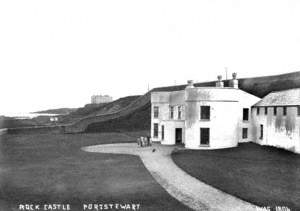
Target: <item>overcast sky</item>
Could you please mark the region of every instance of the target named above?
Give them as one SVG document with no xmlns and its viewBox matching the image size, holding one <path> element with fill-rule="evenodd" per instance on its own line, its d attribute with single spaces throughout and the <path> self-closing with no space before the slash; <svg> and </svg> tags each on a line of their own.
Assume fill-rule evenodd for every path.
<svg viewBox="0 0 300 211">
<path fill-rule="evenodd" d="M 0 0 L 0 114 L 32 111 L 50 108 L 82 106 L 90 101 L 90 96 L 94 94 L 108 94 L 116 98 L 129 95 L 146 93 L 149 82 L 150 88 L 185 83 L 189 79 L 200 81 L 215 80 L 217 74 L 225 74 L 224 67 L 228 67 L 229 72 L 238 72 L 238 77 L 250 77 L 300 71 L 300 1 L 294 0 L 244 0 L 166 1 L 162 0 L 140 1 L 113 1 L 53 1 L 28 1 Z"/>
</svg>

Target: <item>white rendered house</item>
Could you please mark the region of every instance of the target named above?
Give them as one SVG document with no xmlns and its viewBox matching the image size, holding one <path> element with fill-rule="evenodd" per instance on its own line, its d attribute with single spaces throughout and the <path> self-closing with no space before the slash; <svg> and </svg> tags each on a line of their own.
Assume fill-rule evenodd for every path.
<svg viewBox="0 0 300 211">
<path fill-rule="evenodd" d="M 252 134 L 254 134 L 252 126 L 251 111 L 251 106 L 258 102 L 260 98 L 238 89 L 238 81 L 233 73 L 233 78 L 230 82 L 230 87 L 224 87 L 221 77 L 218 77 L 219 81 L 216 83 L 216 87 L 194 87 L 193 82 L 189 81 L 185 90 L 169 92 L 155 92 L 151 93 L 151 136 L 153 141 L 160 142 L 165 145 L 184 144 L 186 148 L 197 149 L 212 149 L 232 147 L 237 146 L 239 142 L 246 142 L 253 139 Z"/>
</svg>

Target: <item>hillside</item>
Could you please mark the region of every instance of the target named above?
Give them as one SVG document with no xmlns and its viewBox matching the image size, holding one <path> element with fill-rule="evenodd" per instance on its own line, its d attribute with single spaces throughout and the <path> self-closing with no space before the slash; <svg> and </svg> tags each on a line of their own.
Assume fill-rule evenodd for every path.
<svg viewBox="0 0 300 211">
<path fill-rule="evenodd" d="M 258 97 L 262 98 L 263 97 L 269 93 L 273 91 L 277 91 L 300 87 L 300 71 L 296 72 L 285 74 L 271 76 L 267 76 L 250 78 L 238 78 L 239 82 L 239 88 Z M 184 89 L 186 85 L 180 85 L 176 86 L 171 86 L 154 88 L 154 89 L 150 91 L 175 91 L 182 90 Z M 206 82 L 196 83 L 193 85 L 197 87 L 210 86 L 215 86 L 215 81 L 209 81 L 211 82 Z M 228 86 L 229 80 L 223 80 L 225 86 Z"/>
<path fill-rule="evenodd" d="M 76 109 L 70 108 L 51 109 L 42 111 L 32 112 L 40 115 L 30 119 L 19 119 L 10 117 L 0 116 L 0 128 L 12 128 L 35 127 L 43 127 L 48 126 L 52 127 L 56 125 L 60 125 L 61 126 L 70 124 L 90 117 L 94 117 L 98 115 L 109 114 L 119 111 L 126 107 L 141 96 L 127 96 L 129 97 L 124 97 L 109 103 L 101 104 L 88 104 L 81 108 Z M 49 116 L 42 114 L 58 114 L 59 123 L 51 122 Z"/>
<path fill-rule="evenodd" d="M 117 99 L 117 100 L 108 103 L 98 104 L 88 104 L 81 108 L 79 108 L 72 112 L 68 115 L 62 116 L 60 120 L 60 123 L 68 123 L 77 122 L 81 120 L 86 118 L 98 116 L 98 115 L 109 114 L 116 112 L 124 108 L 140 97 L 140 96 L 136 95 L 138 96 L 129 96 Z"/>
<path fill-rule="evenodd" d="M 152 90 L 144 95 L 139 97 L 127 106 L 120 110 L 113 113 L 90 116 L 88 118 L 84 118 L 66 127 L 66 132 L 93 132 L 107 131 L 134 130 L 135 126 L 139 129 L 148 130 L 150 129 L 150 113 L 151 109 L 150 98 L 150 93 L 156 91 L 175 91 L 184 89 L 186 85 L 180 85 L 176 86 L 159 87 Z M 283 90 L 293 88 L 300 88 L 300 72 L 294 72 L 292 73 L 270 76 L 250 78 L 243 78 L 239 79 L 239 88 L 256 96 L 262 97 L 273 91 Z M 195 87 L 208 86 L 215 86 L 215 80 L 210 82 L 195 83 Z M 225 81 L 225 86 L 228 86 L 228 81 Z"/>
<path fill-rule="evenodd" d="M 110 120 L 117 121 L 119 121 L 117 119 L 122 117 L 126 117 L 147 104 L 148 103 L 150 102 L 150 91 L 146 94 L 138 97 L 125 106 L 120 108 L 117 110 L 112 110 L 111 109 L 109 113 L 101 113 L 101 112 L 96 115 L 91 115 L 90 113 L 87 117 L 76 120 L 76 121 L 65 126 L 65 132 L 68 133 L 73 133 L 84 132 L 88 126 L 89 125 L 93 123 L 98 123 Z M 117 101 L 113 101 L 112 103 L 116 102 Z M 150 105 L 149 103 L 149 107 L 150 109 Z M 117 127 L 116 130 L 118 130 Z M 126 120 L 121 120 L 124 121 Z"/>
<path fill-rule="evenodd" d="M 51 109 L 39 111 L 33 112 L 31 113 L 38 114 L 50 114 L 65 115 L 70 114 L 70 113 L 75 111 L 76 110 L 78 109 L 76 108 L 60 108 L 56 109 Z"/>
</svg>

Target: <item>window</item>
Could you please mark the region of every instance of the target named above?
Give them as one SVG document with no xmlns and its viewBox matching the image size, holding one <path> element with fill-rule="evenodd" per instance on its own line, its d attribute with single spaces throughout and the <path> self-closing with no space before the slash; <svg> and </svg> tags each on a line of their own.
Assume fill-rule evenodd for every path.
<svg viewBox="0 0 300 211">
<path fill-rule="evenodd" d="M 260 108 L 258 107 L 256 108 L 257 114 L 258 116 L 260 113 Z"/>
<path fill-rule="evenodd" d="M 170 106 L 170 119 L 173 119 L 174 117 L 174 107 L 172 106 Z"/>
<path fill-rule="evenodd" d="M 263 139 L 263 125 L 260 125 L 260 139 Z"/>
<path fill-rule="evenodd" d="M 164 140 L 164 125 L 162 125 L 161 128 L 162 131 L 161 136 L 162 136 L 161 139 Z"/>
<path fill-rule="evenodd" d="M 274 107 L 273 110 L 273 114 L 276 115 L 277 115 L 277 107 Z"/>
<path fill-rule="evenodd" d="M 154 138 L 157 138 L 158 136 L 158 123 L 154 123 L 154 133 L 153 134 Z"/>
<path fill-rule="evenodd" d="M 248 121 L 249 119 L 249 109 L 247 108 L 243 108 L 243 119 L 244 121 Z"/>
<path fill-rule="evenodd" d="M 181 119 L 182 115 L 182 106 L 178 106 L 178 119 Z"/>
<path fill-rule="evenodd" d="M 297 115 L 300 116 L 300 106 L 297 106 Z"/>
<path fill-rule="evenodd" d="M 154 118 L 158 118 L 159 116 L 159 107 L 158 106 L 154 106 Z"/>
<path fill-rule="evenodd" d="M 210 118 L 210 106 L 201 106 L 201 119 L 204 120 L 209 120 Z"/>
<path fill-rule="evenodd" d="M 287 113 L 287 107 L 283 107 L 283 115 L 285 116 Z"/>
<path fill-rule="evenodd" d="M 242 131 L 242 137 L 243 139 L 247 139 L 248 137 L 248 128 L 243 128 Z"/>
<path fill-rule="evenodd" d="M 265 115 L 269 114 L 268 113 L 268 107 L 263 108 L 265 109 Z"/>
</svg>

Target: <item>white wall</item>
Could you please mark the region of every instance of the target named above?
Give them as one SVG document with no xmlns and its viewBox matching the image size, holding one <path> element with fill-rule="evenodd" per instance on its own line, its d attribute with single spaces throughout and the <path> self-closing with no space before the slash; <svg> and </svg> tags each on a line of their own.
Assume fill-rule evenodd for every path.
<svg viewBox="0 0 300 211">
<path fill-rule="evenodd" d="M 183 137 L 183 143 L 185 135 L 184 120 L 184 109 L 183 107 L 181 118 L 179 121 L 178 116 L 178 106 L 184 107 L 184 101 L 185 95 L 184 91 L 168 92 L 155 92 L 151 94 L 152 109 L 151 110 L 151 137 L 154 142 L 160 142 L 165 145 L 175 145 L 175 128 L 182 128 Z M 158 122 L 159 126 L 158 138 L 154 138 L 153 134 L 154 132 L 153 124 Z M 154 106 L 159 106 L 159 118 L 154 118 Z M 170 106 L 174 106 L 174 115 L 173 119 L 170 119 Z M 164 140 L 162 140 L 162 135 L 161 126 L 164 125 Z"/>
<path fill-rule="evenodd" d="M 239 112 L 239 118 L 238 123 L 239 121 L 238 128 L 238 136 L 239 142 L 247 142 L 255 140 L 255 138 L 252 134 L 256 131 L 255 130 L 253 127 L 251 111 L 251 107 L 261 99 L 255 96 L 245 92 L 241 90 L 240 89 L 238 94 L 239 100 L 239 107 L 240 105 Z M 248 121 L 244 121 L 243 118 L 243 108 L 248 108 L 249 110 L 249 119 Z M 247 139 L 243 139 L 242 136 L 242 128 L 248 128 L 248 137 Z"/>
<path fill-rule="evenodd" d="M 238 145 L 238 133 L 237 129 L 238 123 L 238 119 L 239 115 L 237 111 L 239 107 L 238 102 L 219 102 L 203 101 L 198 102 L 190 102 L 187 110 L 187 116 L 192 112 L 196 119 L 192 118 L 191 122 L 188 118 L 186 121 L 186 147 L 195 149 L 200 148 L 217 148 L 232 147 Z M 209 146 L 200 146 L 200 128 L 210 128 L 210 142 Z M 200 106 L 203 105 L 210 106 L 210 120 L 200 120 Z M 193 108 L 190 111 L 188 108 Z"/>
<path fill-rule="evenodd" d="M 165 126 L 165 139 L 163 140 L 161 140 L 161 144 L 168 145 L 174 145 L 175 143 L 175 132 L 176 128 L 182 128 L 182 141 L 184 144 L 185 140 L 185 125 L 183 120 L 179 121 L 180 120 L 177 120 L 173 121 L 165 121 L 160 124 L 166 125 Z M 160 128 L 161 130 L 161 127 Z"/>
<path fill-rule="evenodd" d="M 268 107 L 268 115 L 264 115 L 264 108 L 260 108 L 260 115 L 257 115 L 257 108 L 253 108 L 252 113 L 253 119 L 253 123 L 255 128 L 254 133 L 255 138 L 254 141 L 259 144 L 273 146 L 286 149 L 300 154 L 300 118 L 297 114 L 297 107 L 287 107 L 287 114 L 285 117 L 283 114 L 283 108 L 278 106 L 277 111 L 277 116 L 273 115 L 273 107 Z M 260 127 L 261 123 L 264 127 L 264 135 L 263 139 L 260 139 Z"/>
</svg>

